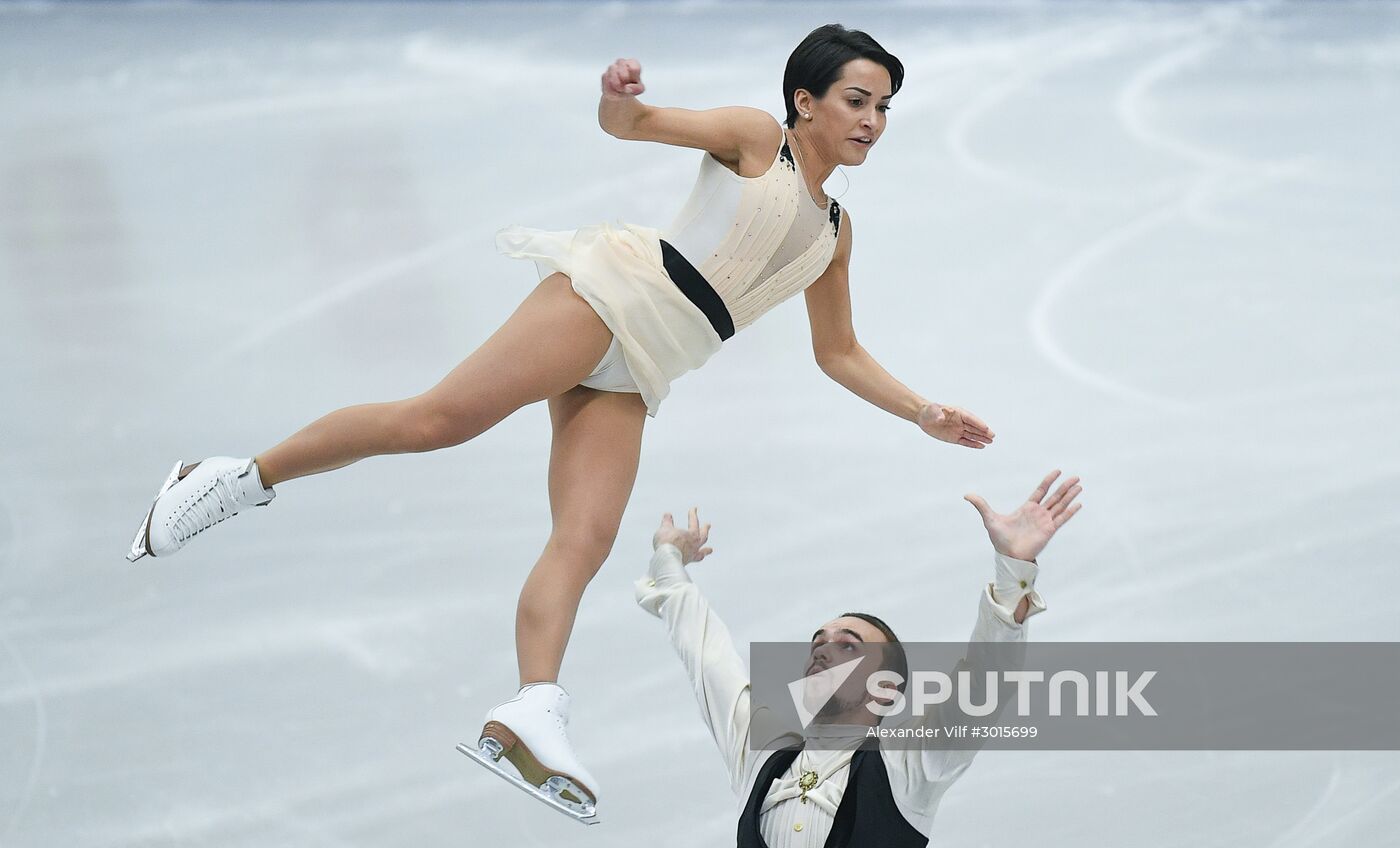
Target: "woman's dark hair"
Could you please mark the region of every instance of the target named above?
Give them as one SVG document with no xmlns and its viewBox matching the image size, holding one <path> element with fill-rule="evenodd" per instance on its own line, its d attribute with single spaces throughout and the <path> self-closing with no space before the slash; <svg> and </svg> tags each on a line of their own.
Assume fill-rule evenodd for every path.
<svg viewBox="0 0 1400 848">
<path fill-rule="evenodd" d="M 909 673 L 907 657 L 901 642 L 889 626 L 881 619 L 871 614 L 856 612 L 847 612 L 841 617 L 851 617 L 860 619 L 872 625 L 884 635 L 888 642 L 884 649 L 884 669 L 891 670 L 899 674 L 901 681 L 896 687 L 897 691 L 903 692 L 908 681 Z"/>
<path fill-rule="evenodd" d="M 866 58 L 883 65 L 890 74 L 893 95 L 900 90 L 904 74 L 903 65 L 897 58 L 883 49 L 871 36 L 860 30 L 850 30 L 839 24 L 827 24 L 810 32 L 790 55 L 784 75 L 783 87 L 786 106 L 786 127 L 793 128 L 798 118 L 793 96 L 798 89 L 806 89 L 816 98 L 823 98 L 830 87 L 839 77 L 843 66 L 853 59 Z"/>
</svg>

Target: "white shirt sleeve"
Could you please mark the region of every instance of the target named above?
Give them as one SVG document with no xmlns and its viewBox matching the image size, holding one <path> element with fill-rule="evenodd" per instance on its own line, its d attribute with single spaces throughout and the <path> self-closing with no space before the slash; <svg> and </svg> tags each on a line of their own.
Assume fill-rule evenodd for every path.
<svg viewBox="0 0 1400 848">
<path fill-rule="evenodd" d="M 721 753 L 730 777 L 732 791 L 737 794 L 743 791 L 753 752 L 749 752 L 750 684 L 748 673 L 727 629 L 685 571 L 680 552 L 674 545 L 664 544 L 654 550 L 647 576 L 634 582 L 635 598 L 642 608 L 665 622 L 672 644 L 686 667 L 703 718 Z"/>
<path fill-rule="evenodd" d="M 947 750 L 932 745 L 903 750 L 883 745 L 881 749 L 897 805 L 908 820 L 926 834 L 930 831 L 933 816 L 943 794 L 968 767 L 976 754 L 976 750 Z M 996 553 L 994 578 L 980 593 L 977 619 L 970 642 L 1024 642 L 1027 637 L 1027 625 L 1031 617 L 1046 610 L 1046 605 L 1034 586 L 1039 571 L 1035 563 L 1009 557 Z M 1015 609 L 1027 595 L 1030 599 L 1025 621 L 1018 625 L 1015 620 Z M 933 711 L 922 723 L 931 724 L 940 723 Z"/>
</svg>

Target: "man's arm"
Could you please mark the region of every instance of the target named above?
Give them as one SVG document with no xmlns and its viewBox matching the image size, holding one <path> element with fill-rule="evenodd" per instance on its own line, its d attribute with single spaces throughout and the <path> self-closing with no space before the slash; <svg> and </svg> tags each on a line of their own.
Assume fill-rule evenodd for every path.
<svg viewBox="0 0 1400 848">
<path fill-rule="evenodd" d="M 1060 472 L 1056 471 L 1047 476 L 1018 510 L 1005 516 L 994 512 L 979 495 L 968 495 L 966 499 L 979 510 L 995 551 L 994 579 L 983 586 L 979 599 L 978 616 L 969 643 L 968 658 L 976 666 L 977 644 L 1024 642 L 1028 637 L 1026 621 L 1047 608 L 1035 585 L 1040 570 L 1035 560 L 1059 528 L 1081 508 L 1071 504 L 1081 490 L 1078 477 L 1069 478 L 1051 495 L 1046 495 Z M 883 749 L 896 799 L 909 820 L 929 819 L 943 793 L 970 765 L 977 750 L 949 750 L 930 744 L 914 750 Z M 933 727 L 944 723 L 937 710 L 930 710 L 920 723 Z"/>
<path fill-rule="evenodd" d="M 993 580 L 984 585 L 979 596 L 977 618 L 968 644 L 967 665 L 959 663 L 959 670 L 969 670 L 977 680 L 978 644 L 1024 642 L 1028 635 L 1026 620 L 1048 608 L 1035 587 L 1039 567 L 1033 562 L 1010 557 L 998 551 L 995 555 Z M 907 817 L 930 815 L 939 797 L 970 765 L 978 751 L 942 748 L 935 743 L 912 749 L 883 748 L 895 796 Z M 943 727 L 957 711 L 927 707 L 923 716 L 908 719 L 903 726 Z"/>
<path fill-rule="evenodd" d="M 699 534 L 697 513 L 692 509 L 690 535 L 671 526 L 669 514 L 654 539 L 654 549 L 647 576 L 635 582 L 635 597 L 641 608 L 664 621 L 672 644 L 686 668 L 702 715 L 722 755 L 735 793 L 742 791 L 749 760 L 750 683 L 748 673 L 728 631 L 685 570 L 685 563 L 701 559 L 710 550 L 702 547 L 709 528 Z"/>
<path fill-rule="evenodd" d="M 1040 570 L 1034 561 L 1015 558 L 998 551 L 995 556 L 993 580 L 984 586 L 979 604 L 979 614 L 970 642 L 1023 641 L 1027 635 L 1023 625 L 1032 616 L 1045 611 L 1047 607 L 1034 586 Z"/>
</svg>

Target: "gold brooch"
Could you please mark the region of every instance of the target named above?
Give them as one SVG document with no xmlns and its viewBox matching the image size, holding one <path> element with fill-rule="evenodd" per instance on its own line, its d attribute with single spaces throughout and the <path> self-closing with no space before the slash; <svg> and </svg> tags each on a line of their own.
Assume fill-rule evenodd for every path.
<svg viewBox="0 0 1400 848">
<path fill-rule="evenodd" d="M 807 770 L 802 773 L 799 780 L 799 786 L 801 790 L 800 800 L 803 804 L 807 803 L 806 793 L 818 783 L 818 775 L 816 771 Z"/>
</svg>

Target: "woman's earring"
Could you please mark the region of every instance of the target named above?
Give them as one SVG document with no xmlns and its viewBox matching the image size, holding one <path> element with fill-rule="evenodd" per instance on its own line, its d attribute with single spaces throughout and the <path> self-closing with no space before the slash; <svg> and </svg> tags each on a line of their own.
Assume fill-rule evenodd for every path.
<svg viewBox="0 0 1400 848">
<path fill-rule="evenodd" d="M 804 113 L 805 118 L 810 120 L 811 118 L 811 113 Z"/>
</svg>

